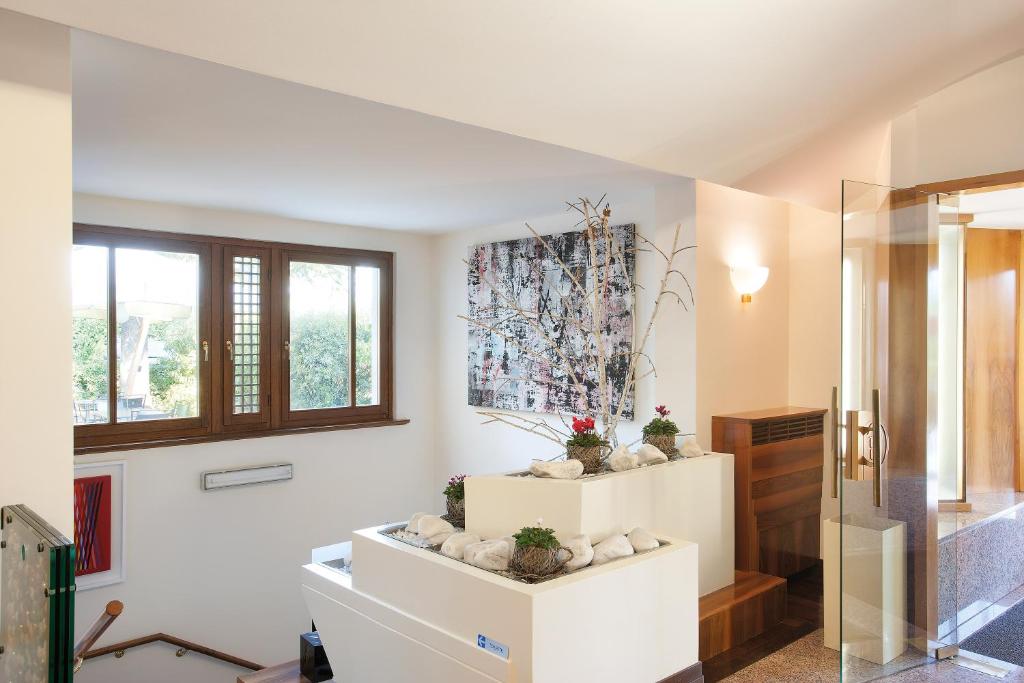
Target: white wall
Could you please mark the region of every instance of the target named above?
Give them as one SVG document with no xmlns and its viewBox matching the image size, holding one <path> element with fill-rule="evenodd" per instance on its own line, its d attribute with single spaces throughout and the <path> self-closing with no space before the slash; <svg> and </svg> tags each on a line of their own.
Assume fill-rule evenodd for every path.
<svg viewBox="0 0 1024 683">
<path fill-rule="evenodd" d="M 437 467 L 434 477 L 437 486 L 455 473 L 479 474 L 523 469 L 534 458 L 552 458 L 560 452 L 556 444 L 504 425 L 482 425 L 475 408 L 467 404 L 467 324 L 456 317 L 466 312 L 467 295 L 466 260 L 471 245 L 530 236 L 522 222 L 516 222 L 451 233 L 439 237 L 435 245 L 437 310 L 439 325 L 439 355 L 437 395 Z M 652 346 L 659 369 L 658 384 L 646 380 L 637 388 L 636 422 L 620 425 L 620 438 L 631 440 L 639 438 L 641 425 L 647 422 L 656 402 L 669 403 L 682 431 L 692 431 L 694 423 L 695 314 L 668 307 L 655 332 Z M 681 244 L 694 244 L 693 202 L 694 181 L 681 178 L 677 184 L 661 186 L 626 197 L 610 197 L 613 224 L 635 222 L 639 232 L 654 237 L 660 246 L 671 240 L 676 224 L 683 224 Z M 524 217 L 542 235 L 574 230 L 577 219 L 562 210 L 555 214 L 534 218 Z M 653 254 L 638 254 L 637 275 L 649 292 L 656 290 L 663 268 Z M 681 263 L 684 273 L 694 274 L 694 258 L 691 251 Z M 651 301 L 642 300 L 638 305 L 638 319 L 646 321 Z"/>
<path fill-rule="evenodd" d="M 790 205 L 789 272 L 789 402 L 794 405 L 824 408 L 830 408 L 831 388 L 838 385 L 841 365 L 840 353 L 841 245 L 840 215 L 798 205 Z M 831 498 L 832 459 L 830 455 L 831 441 L 831 415 L 826 415 L 822 517 L 829 518 L 839 513 L 838 499 Z"/>
<path fill-rule="evenodd" d="M 697 317 L 697 433 L 699 443 L 710 445 L 712 415 L 788 405 L 789 330 L 789 204 L 783 201 L 697 180 L 696 189 L 696 217 L 698 252 L 697 276 L 701 294 Z M 744 304 L 730 282 L 730 266 L 745 265 L 769 266 L 770 274 L 764 287 L 754 295 L 752 303 Z"/>
<path fill-rule="evenodd" d="M 918 102 L 916 106 L 894 121 L 892 147 L 892 167 L 893 183 L 899 187 L 1024 169 L 1024 56 L 1019 56 L 968 77 Z"/>
<path fill-rule="evenodd" d="M 72 532 L 71 319 L 70 309 L 71 189 L 71 115 L 69 29 L 6 11 L 0 11 L 0 252 L 5 256 L 0 272 L 0 293 L 4 322 L 0 327 L 0 474 L 0 505 L 26 503 L 67 535 Z"/>
<path fill-rule="evenodd" d="M 191 208 L 76 194 L 74 205 L 75 219 L 82 222 L 193 233 L 395 251 L 396 263 L 396 416 L 412 420 L 409 425 L 262 438 L 84 456 L 78 462 L 127 460 L 127 580 L 123 583 L 77 594 L 77 628 L 80 633 L 110 599 L 123 599 L 126 610 L 100 644 L 158 632 L 168 633 L 264 664 L 272 664 L 296 658 L 298 636 L 311 623 L 298 590 L 298 568 L 309 559 L 310 548 L 349 539 L 351 531 L 440 504 L 440 493 L 431 484 L 434 439 L 435 335 L 430 238 L 426 236 L 308 222 L 237 212 Z M 205 470 L 281 461 L 295 463 L 295 478 L 289 482 L 214 492 L 200 491 L 199 476 Z M 58 345 L 66 356 L 69 334 L 64 331 Z M 67 372 L 54 384 L 61 388 L 68 384 Z"/>
</svg>

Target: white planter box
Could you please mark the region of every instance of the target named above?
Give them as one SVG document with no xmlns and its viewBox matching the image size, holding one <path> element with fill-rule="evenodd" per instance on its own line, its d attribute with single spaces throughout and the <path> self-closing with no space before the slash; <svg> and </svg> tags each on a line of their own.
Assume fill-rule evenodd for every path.
<svg viewBox="0 0 1024 683">
<path fill-rule="evenodd" d="M 302 570 L 303 594 L 339 681 L 422 681 L 426 683 L 550 683 L 581 680 L 590 683 L 654 683 L 698 663 L 697 548 L 692 543 L 671 539 L 659 549 L 534 585 L 518 582 L 382 536 L 373 528 L 354 533 L 352 548 L 352 576 L 313 563 Z M 507 659 L 478 647 L 481 634 L 508 647 Z"/>
<path fill-rule="evenodd" d="M 849 514 L 823 521 L 824 577 L 824 634 L 826 646 L 878 664 L 886 664 L 907 649 L 905 523 L 866 514 Z M 840 625 L 843 630 L 840 644 Z"/>
<path fill-rule="evenodd" d="M 471 476 L 466 481 L 466 521 L 468 530 L 487 538 L 502 537 L 533 524 L 538 517 L 562 539 L 585 532 L 595 541 L 640 526 L 660 535 L 684 539 L 699 546 L 699 596 L 733 584 L 735 568 L 734 543 L 734 455 L 711 453 L 702 457 L 683 459 L 657 465 L 573 480 L 561 480 L 503 475 Z"/>
</svg>

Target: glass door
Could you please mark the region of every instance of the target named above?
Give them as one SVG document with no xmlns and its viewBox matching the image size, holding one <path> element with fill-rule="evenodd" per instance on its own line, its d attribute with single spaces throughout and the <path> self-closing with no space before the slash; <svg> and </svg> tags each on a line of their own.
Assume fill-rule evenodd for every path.
<svg viewBox="0 0 1024 683">
<path fill-rule="evenodd" d="M 939 610 L 943 595 L 955 595 L 955 563 L 941 571 L 938 547 L 939 465 L 943 449 L 951 446 L 939 424 L 957 411 L 956 361 L 950 361 L 950 349 L 957 349 L 957 325 L 940 325 L 940 311 L 959 311 L 961 297 L 942 275 L 950 266 L 946 249 L 940 249 L 941 226 L 958 226 L 954 198 L 855 182 L 843 182 L 842 247 L 841 382 L 833 394 L 833 495 L 840 499 L 840 515 L 823 521 L 826 564 L 826 645 L 840 651 L 843 681 L 865 681 L 922 664 L 949 652 L 941 646 L 956 643 L 956 631 L 939 634 Z"/>
</svg>

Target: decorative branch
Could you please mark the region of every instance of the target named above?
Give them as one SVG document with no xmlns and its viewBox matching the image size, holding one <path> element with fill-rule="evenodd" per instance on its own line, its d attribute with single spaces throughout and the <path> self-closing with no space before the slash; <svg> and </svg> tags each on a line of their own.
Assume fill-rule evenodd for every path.
<svg viewBox="0 0 1024 683">
<path fill-rule="evenodd" d="M 474 314 L 495 316 L 508 311 L 498 322 L 466 316 L 458 316 L 478 328 L 496 335 L 525 355 L 555 368 L 567 377 L 586 409 L 594 408 L 600 421 L 602 437 L 618 446 L 616 430 L 630 396 L 638 383 L 648 377 L 657 375 L 655 364 L 646 350 L 664 299 L 668 298 L 689 311 L 695 302 L 693 288 L 685 273 L 674 264 L 678 256 L 696 245 L 679 245 L 682 224 L 676 225 L 670 249 L 665 250 L 637 231 L 634 239 L 645 246 L 626 249 L 610 226 L 611 211 L 603 197 L 596 203 L 584 198 L 567 204 L 569 211 L 575 211 L 582 217 L 577 224 L 585 234 L 589 263 L 579 268 L 571 268 L 561 257 L 550 240 L 542 236 L 527 222 L 526 227 L 570 284 L 568 291 L 554 284 L 536 259 L 528 259 L 527 266 L 543 283 L 552 297 L 557 297 L 562 309 L 559 313 L 539 305 L 536 310 L 522 308 L 515 297 L 486 274 L 480 272 L 480 278 L 503 304 L 478 309 Z M 666 265 L 657 291 L 651 299 L 653 307 L 644 325 L 638 325 L 638 305 L 641 293 L 647 292 L 630 270 L 627 255 L 653 253 L 661 257 Z M 609 294 L 613 277 L 624 288 L 632 303 L 630 349 L 626 351 L 608 348 Z M 479 412 L 487 421 L 504 423 L 563 445 L 567 436 L 544 421 L 509 412 L 488 410 Z M 499 327 L 516 319 L 522 320 L 557 359 L 531 348 Z M 628 358 L 624 374 L 618 380 L 623 386 L 614 386 L 607 365 L 623 357 Z M 564 383 L 535 378 L 504 377 L 503 385 L 515 380 L 565 387 Z M 689 303 L 682 295 L 675 276 L 685 285 Z M 565 417 L 557 410 L 558 418 L 566 429 L 571 429 Z M 595 398 L 585 384 L 597 383 Z M 641 372 L 639 364 L 642 359 L 649 368 Z M 578 341 L 580 349 L 566 349 Z M 557 339 L 551 329 L 560 330 Z"/>
</svg>

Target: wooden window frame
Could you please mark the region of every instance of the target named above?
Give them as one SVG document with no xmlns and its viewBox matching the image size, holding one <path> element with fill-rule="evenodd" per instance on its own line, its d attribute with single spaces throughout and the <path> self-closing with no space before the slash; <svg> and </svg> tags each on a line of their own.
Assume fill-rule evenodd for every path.
<svg viewBox="0 0 1024 683">
<path fill-rule="evenodd" d="M 290 266 L 293 261 L 348 266 L 350 270 L 349 299 L 350 359 L 350 407 L 298 410 L 292 410 L 290 403 L 290 358 L 284 347 L 285 342 L 290 342 L 290 313 L 288 301 L 283 295 L 279 305 L 279 315 L 273 317 L 280 322 L 280 367 L 279 384 L 282 388 L 279 415 L 280 425 L 287 427 L 303 427 L 342 423 L 376 422 L 387 419 L 391 410 L 391 395 L 383 389 L 390 384 L 390 366 L 385 373 L 385 362 L 381 353 L 380 381 L 380 403 L 372 406 L 356 406 L 355 339 L 356 319 L 354 277 L 356 267 L 374 267 L 380 271 L 379 303 L 380 323 L 379 337 L 381 349 L 391 348 L 391 255 L 380 252 L 365 252 L 331 253 L 301 247 L 279 250 L 278 259 L 280 276 L 284 285 L 274 290 L 283 293 L 289 291 L 290 279 Z"/>
<path fill-rule="evenodd" d="M 199 416 L 127 423 L 74 425 L 75 454 L 155 447 L 328 430 L 397 425 L 409 422 L 394 418 L 394 254 L 388 252 L 220 237 L 74 223 L 73 244 L 107 246 L 112 257 L 117 247 L 198 253 L 200 258 L 199 290 Z M 379 404 L 337 409 L 290 411 L 289 406 L 288 365 L 283 346 L 288 334 L 287 288 L 289 259 L 374 267 L 380 270 L 379 347 Z M 225 342 L 231 339 L 233 256 L 260 255 L 263 291 L 261 295 L 260 368 L 262 408 L 259 413 L 233 415 L 233 365 L 229 360 Z M 114 258 L 108 260 L 108 343 L 111 405 L 116 405 L 116 320 Z M 209 343 L 209 360 L 204 359 L 202 340 Z M 354 309 L 350 323 L 355 324 Z"/>
</svg>

